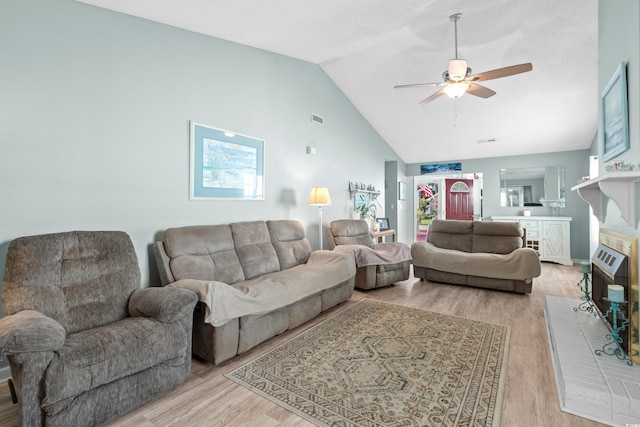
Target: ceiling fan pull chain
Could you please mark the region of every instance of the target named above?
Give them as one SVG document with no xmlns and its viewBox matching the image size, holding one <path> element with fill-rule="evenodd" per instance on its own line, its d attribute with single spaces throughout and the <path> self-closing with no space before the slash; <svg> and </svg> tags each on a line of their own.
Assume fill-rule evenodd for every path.
<svg viewBox="0 0 640 427">
<path fill-rule="evenodd" d="M 454 113 L 453 122 L 453 127 L 456 128 L 457 122 L 457 99 L 454 99 L 453 106 Z"/>
</svg>

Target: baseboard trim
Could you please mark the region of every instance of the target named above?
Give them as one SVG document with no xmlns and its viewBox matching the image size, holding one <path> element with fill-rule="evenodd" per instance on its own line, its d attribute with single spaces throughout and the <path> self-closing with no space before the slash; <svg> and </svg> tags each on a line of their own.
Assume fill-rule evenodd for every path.
<svg viewBox="0 0 640 427">
<path fill-rule="evenodd" d="M 8 381 L 11 377 L 10 368 L 9 366 L 5 366 L 5 367 L 0 368 L 0 383 L 3 383 Z"/>
</svg>

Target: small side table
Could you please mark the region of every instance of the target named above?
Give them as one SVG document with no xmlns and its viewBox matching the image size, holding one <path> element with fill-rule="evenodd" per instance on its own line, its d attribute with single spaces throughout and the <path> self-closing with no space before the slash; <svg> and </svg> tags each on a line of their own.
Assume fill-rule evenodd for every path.
<svg viewBox="0 0 640 427">
<path fill-rule="evenodd" d="M 389 229 L 391 230 L 386 230 L 382 231 L 374 232 L 371 233 L 372 238 L 377 239 L 377 243 L 381 243 L 384 242 L 386 236 L 390 236 L 392 237 L 392 241 L 395 242 L 396 240 L 396 231 L 393 229 Z"/>
</svg>

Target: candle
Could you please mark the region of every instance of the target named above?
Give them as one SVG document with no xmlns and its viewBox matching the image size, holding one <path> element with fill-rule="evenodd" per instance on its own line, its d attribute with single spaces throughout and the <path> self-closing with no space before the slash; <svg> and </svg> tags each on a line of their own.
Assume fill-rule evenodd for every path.
<svg viewBox="0 0 640 427">
<path fill-rule="evenodd" d="M 624 288 L 620 285 L 615 284 L 611 284 L 609 285 L 608 286 L 608 299 L 612 302 L 623 302 L 624 300 Z"/>
<path fill-rule="evenodd" d="M 591 269 L 591 267 L 590 262 L 586 261 L 582 261 L 580 267 L 580 271 L 583 273 L 590 273 Z"/>
</svg>

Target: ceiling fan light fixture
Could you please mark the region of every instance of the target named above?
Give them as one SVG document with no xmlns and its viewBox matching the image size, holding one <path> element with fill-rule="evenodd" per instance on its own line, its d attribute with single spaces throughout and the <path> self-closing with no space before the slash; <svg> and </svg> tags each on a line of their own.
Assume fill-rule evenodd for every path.
<svg viewBox="0 0 640 427">
<path fill-rule="evenodd" d="M 464 79 L 467 75 L 467 61 L 463 59 L 453 59 L 449 61 L 448 72 L 450 80 L 454 80 L 455 81 Z"/>
<path fill-rule="evenodd" d="M 394 88 L 426 87 L 443 87 L 443 88 L 417 104 L 421 106 L 427 104 L 445 94 L 450 98 L 454 99 L 458 98 L 468 91 L 472 95 L 481 98 L 488 98 L 496 94 L 496 92 L 477 83 L 480 82 L 490 80 L 527 72 L 532 70 L 532 63 L 527 63 L 500 68 L 472 75 L 472 69 L 467 67 L 467 61 L 458 57 L 457 21 L 461 18 L 461 13 L 456 13 L 450 16 L 450 20 L 454 23 L 455 45 L 455 54 L 454 59 L 450 59 L 447 69 L 442 74 L 443 83 L 422 83 L 399 85 L 394 86 Z"/>
<path fill-rule="evenodd" d="M 451 83 L 445 86 L 443 90 L 447 96 L 453 99 L 456 99 L 463 95 L 469 87 L 469 84 L 464 82 L 458 82 L 456 83 Z"/>
</svg>

